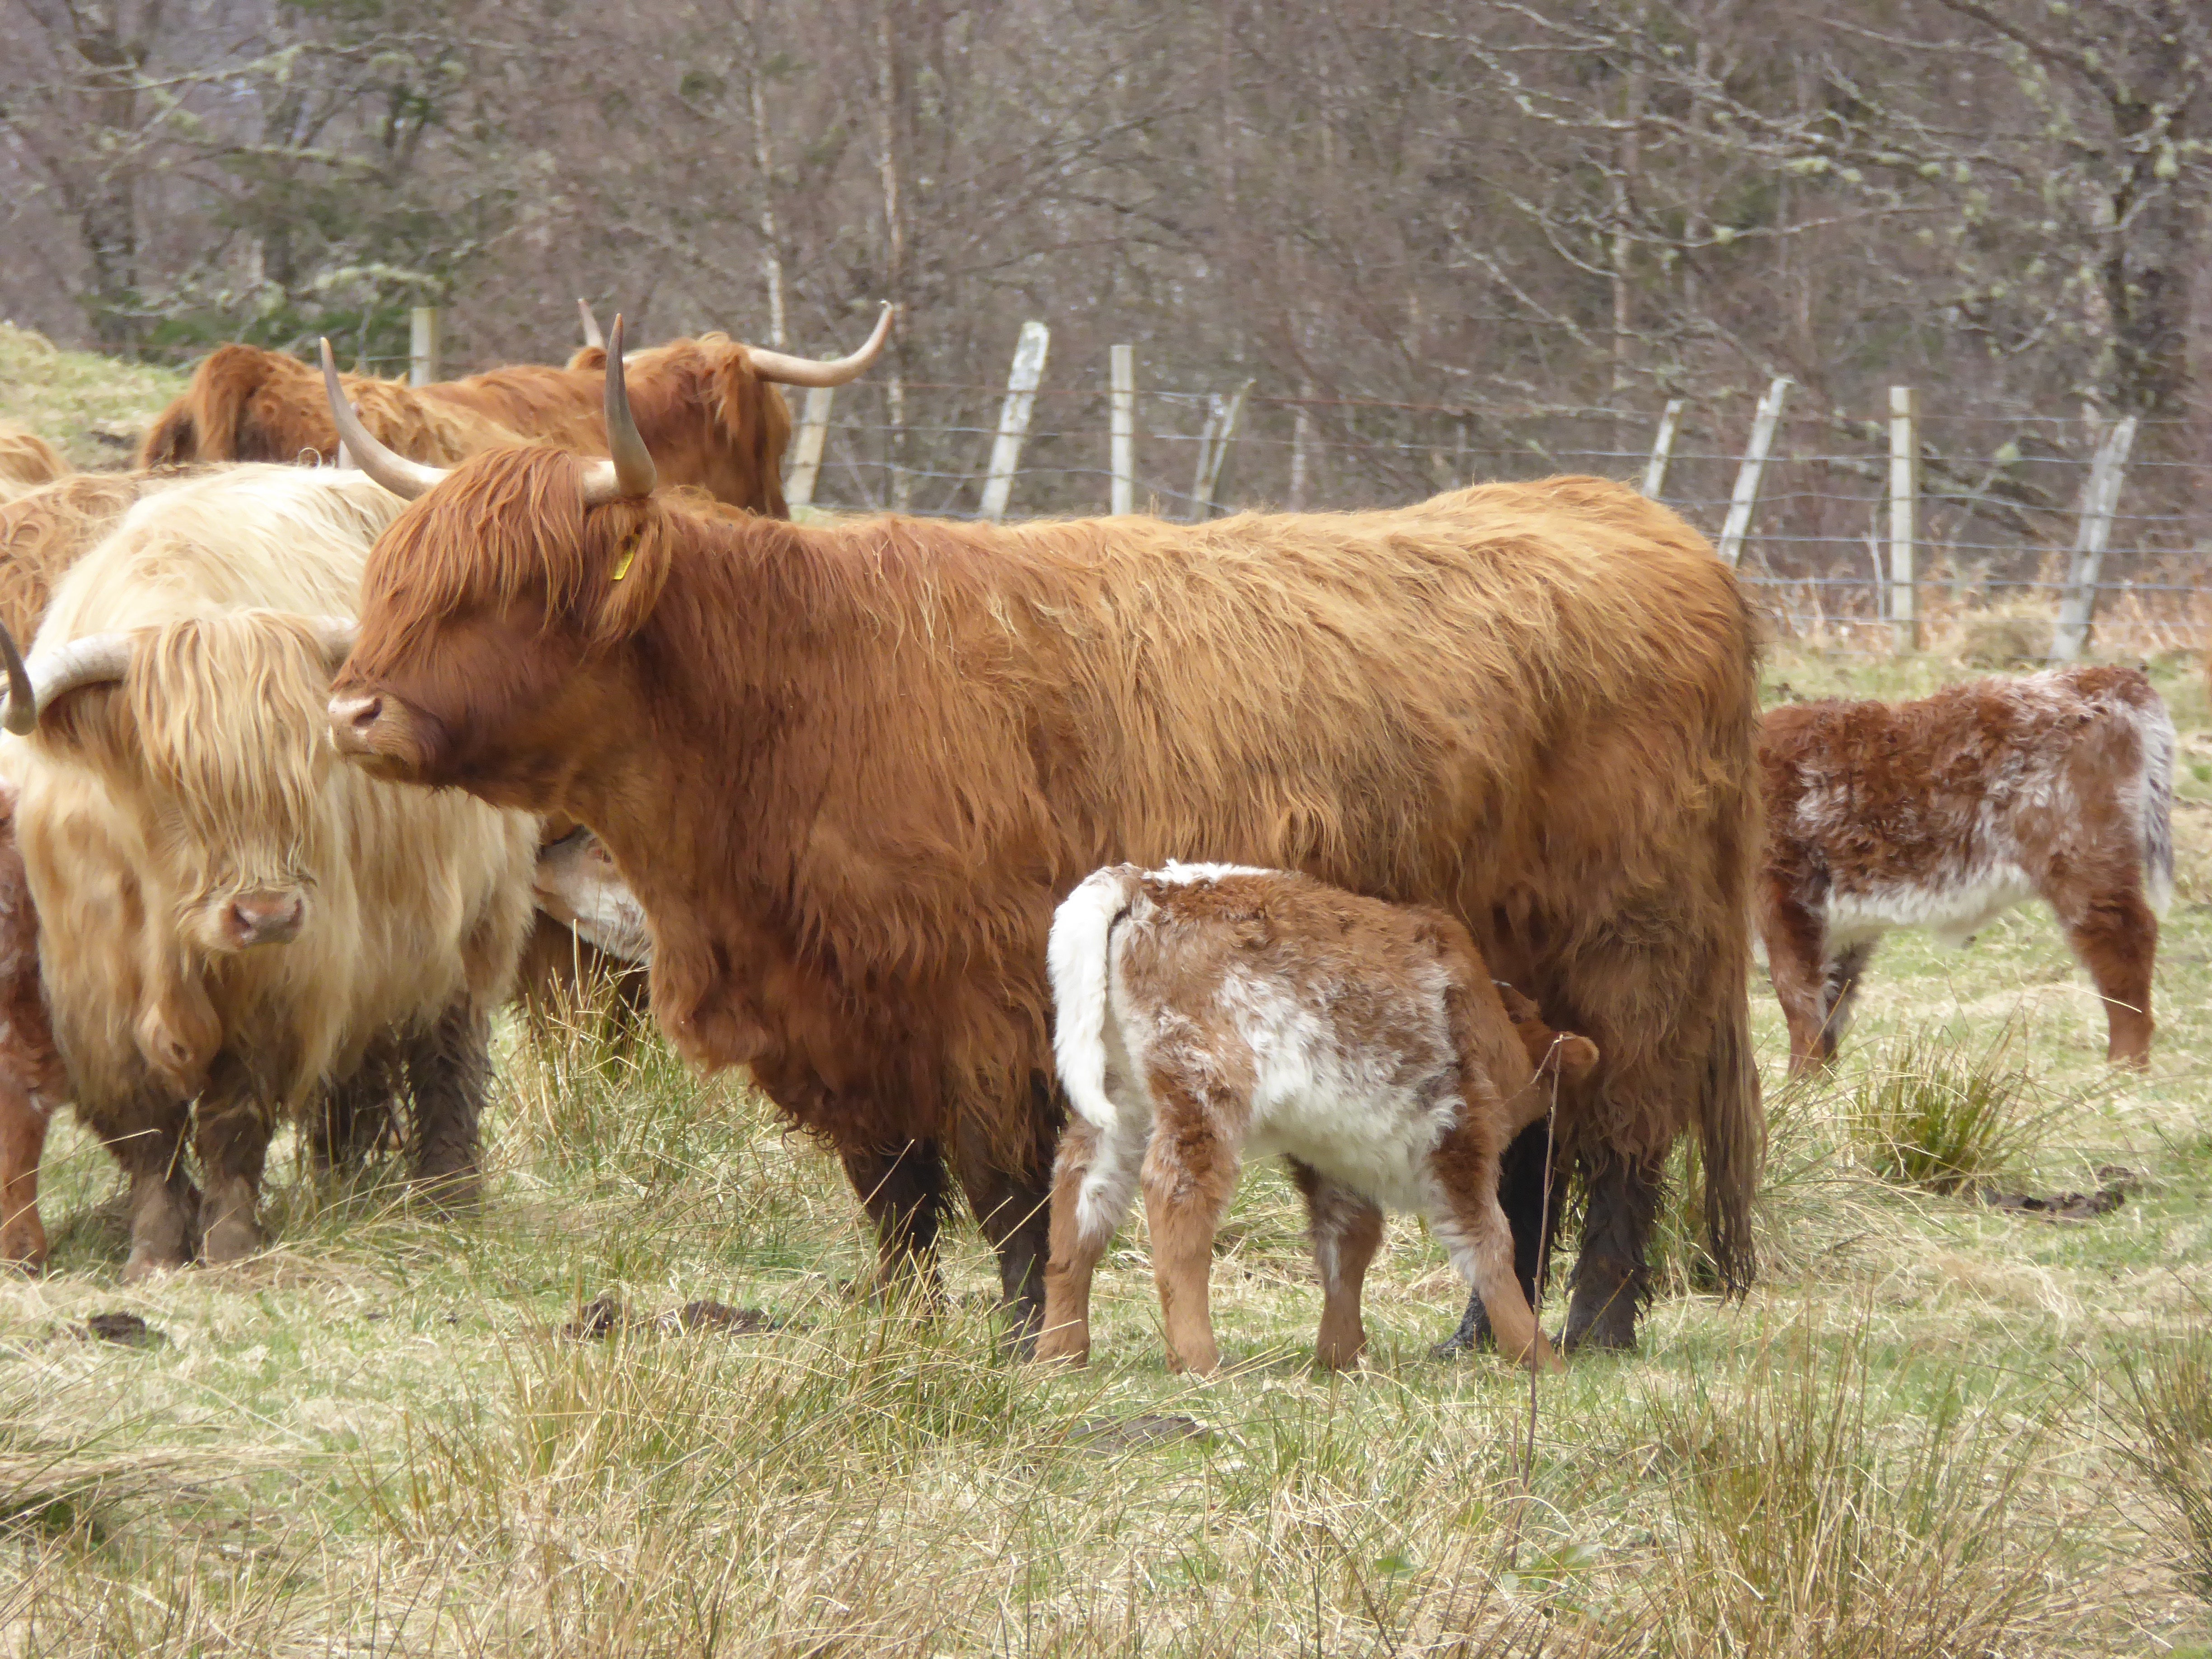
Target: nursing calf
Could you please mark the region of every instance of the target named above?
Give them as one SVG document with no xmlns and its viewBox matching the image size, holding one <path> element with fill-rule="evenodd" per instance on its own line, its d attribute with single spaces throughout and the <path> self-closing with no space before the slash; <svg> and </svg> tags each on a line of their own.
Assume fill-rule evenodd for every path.
<svg viewBox="0 0 2212 1659">
<path fill-rule="evenodd" d="M 1172 1366 L 1211 1374 L 1218 1363 L 1207 1297 L 1212 1246 L 1245 1155 L 1286 1154 L 1306 1201 L 1324 1303 L 1316 1358 L 1330 1368 L 1356 1364 L 1365 1342 L 1359 1310 L 1364 1276 L 1382 1237 L 1382 1206 L 1423 1212 L 1480 1298 L 1502 1352 L 1541 1367 L 1556 1364 L 1515 1272 L 1513 1239 L 1498 1198 L 1499 1158 L 1516 1133 L 1544 1116 L 1553 1092 L 1538 1081 L 1547 1063 L 1574 1082 L 1597 1064 L 1593 1044 L 1545 1028 L 1530 1003 L 1495 984 L 1465 927 L 1441 911 L 1359 897 L 1297 873 L 1215 865 L 1171 865 L 1157 872 L 1112 866 L 1087 878 L 1057 909 L 1048 944 L 1059 1075 L 1073 1110 L 1054 1167 L 1042 1359 L 1086 1359 L 1091 1276 L 1141 1183 Z"/>
<path fill-rule="evenodd" d="M 1790 1032 L 1793 1073 L 1832 1060 L 1864 969 L 1881 934 L 1897 927 L 1925 926 L 1944 942 L 1962 945 L 2001 913 L 2037 896 L 2050 902 L 2106 1006 L 2111 1060 L 2143 1063 L 2152 1039 L 2150 996 L 2158 923 L 2172 878 L 2170 813 L 2174 731 L 2162 702 L 2140 672 L 2116 667 L 2076 667 L 1955 685 L 1923 700 L 1899 703 L 1827 702 L 1779 707 L 1765 715 L 1758 745 L 1768 822 L 1756 920 Z"/>
</svg>

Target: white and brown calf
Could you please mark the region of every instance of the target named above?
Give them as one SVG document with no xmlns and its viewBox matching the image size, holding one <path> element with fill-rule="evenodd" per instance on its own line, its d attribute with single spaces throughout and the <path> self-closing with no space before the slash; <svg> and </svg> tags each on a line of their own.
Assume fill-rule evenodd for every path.
<svg viewBox="0 0 2212 1659">
<path fill-rule="evenodd" d="M 1832 1060 L 1864 969 L 1884 932 L 1916 925 L 1960 946 L 2001 913 L 2039 896 L 2051 904 L 2106 1006 L 2112 1061 L 2144 1063 L 2153 1035 L 2150 999 L 2158 922 L 2172 880 L 2170 810 L 2174 731 L 2163 703 L 2142 672 L 2117 667 L 2078 667 L 1959 684 L 1916 702 L 1805 702 L 1767 713 L 1758 746 L 1767 819 L 1756 925 L 1790 1030 L 1793 1073 Z"/>
<path fill-rule="evenodd" d="M 1511 1237 L 1498 1198 L 1498 1158 L 1516 1132 L 1543 1115 L 1552 1096 L 1537 1074 L 1548 1059 L 1572 1079 L 1597 1062 L 1593 1044 L 1544 1028 L 1532 1005 L 1495 985 L 1464 926 L 1442 912 L 1362 898 L 1296 873 L 1211 865 L 1174 865 L 1150 872 L 1126 864 L 1091 874 L 1057 908 L 1048 945 L 1057 1066 L 1073 1111 L 1055 1164 L 1041 1359 L 1085 1360 L 1093 1270 L 1142 1186 L 1171 1366 L 1211 1374 L 1219 1360 L 1208 1306 L 1211 1249 L 1246 1156 L 1284 1153 L 1306 1199 L 1324 1304 L 1316 1358 L 1328 1368 L 1355 1365 L 1365 1345 L 1359 1298 L 1388 1208 L 1423 1212 L 1482 1300 L 1502 1352 L 1537 1367 L 1557 1364 L 1514 1273 Z"/>
</svg>

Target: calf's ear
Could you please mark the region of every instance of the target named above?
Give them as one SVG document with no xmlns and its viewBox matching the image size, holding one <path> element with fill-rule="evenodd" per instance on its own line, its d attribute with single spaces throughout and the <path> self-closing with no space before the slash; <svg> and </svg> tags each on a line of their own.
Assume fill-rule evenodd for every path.
<svg viewBox="0 0 2212 1659">
<path fill-rule="evenodd" d="M 1598 1065 L 1600 1054 L 1596 1045 L 1584 1036 L 1563 1032 L 1559 1037 L 1555 1050 L 1560 1076 L 1565 1082 L 1577 1083 L 1585 1079 Z"/>
</svg>

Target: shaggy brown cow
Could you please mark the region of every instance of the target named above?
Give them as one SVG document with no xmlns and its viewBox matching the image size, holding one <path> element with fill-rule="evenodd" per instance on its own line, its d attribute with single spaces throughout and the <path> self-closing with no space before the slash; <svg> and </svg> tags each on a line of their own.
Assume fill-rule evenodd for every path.
<svg viewBox="0 0 2212 1659">
<path fill-rule="evenodd" d="M 1599 1057 L 1586 1039 L 1551 1030 L 1524 997 L 1503 998 L 1463 925 L 1439 911 L 1361 898 L 1292 872 L 1173 862 L 1161 871 L 1110 866 L 1083 881 L 1055 912 L 1048 947 L 1059 1076 L 1073 1111 L 1054 1165 L 1041 1359 L 1087 1360 L 1091 1279 L 1141 1182 L 1171 1368 L 1212 1374 L 1218 1364 L 1207 1287 L 1215 1237 L 1247 1157 L 1284 1153 L 1304 1195 L 1324 1304 L 1316 1359 L 1330 1370 L 1357 1365 L 1366 1346 L 1359 1301 L 1388 1206 L 1423 1212 L 1486 1310 L 1502 1351 L 1541 1370 L 1558 1364 L 1512 1270 L 1512 1237 L 1497 1197 L 1501 1153 L 1519 1132 L 1546 1115 L 1552 1091 L 1538 1086 L 1540 1069 L 1571 1079 L 1587 1076 Z"/>
<path fill-rule="evenodd" d="M 695 485 L 727 504 L 778 517 L 787 515 L 780 466 L 790 433 L 790 415 L 777 385 L 836 386 L 857 378 L 873 362 L 886 339 L 893 313 L 886 306 L 867 343 L 847 358 L 819 363 L 744 344 L 717 332 L 639 351 L 628 366 L 638 419 L 661 465 L 665 483 Z M 520 364 L 424 387 L 366 376 L 341 377 L 364 425 L 388 447 L 418 461 L 445 465 L 487 450 L 535 441 L 593 455 L 606 453 L 607 438 L 601 407 L 605 353 L 588 346 L 568 368 Z M 308 456 L 336 460 L 337 437 L 316 371 L 286 354 L 234 343 L 222 347 L 199 365 L 186 392 L 163 413 L 141 447 L 141 465 L 217 459 L 292 462 Z"/>
<path fill-rule="evenodd" d="M 48 1245 L 38 1206 L 38 1177 L 42 1151 L 53 1110 L 69 1097 L 67 1080 L 55 1042 L 38 970 L 38 921 L 15 833 L 16 789 L 12 781 L 0 776 L 0 1262 L 41 1271 Z"/>
<path fill-rule="evenodd" d="M 1793 1073 L 1832 1060 L 1867 965 L 1883 933 L 1917 925 L 1959 946 L 2002 913 L 2038 896 L 2051 904 L 2106 1003 L 2112 1061 L 2144 1063 L 2153 1032 L 2150 997 L 2159 923 L 2172 878 L 2170 812 L 2174 731 L 2163 703 L 2142 672 L 2116 667 L 2077 667 L 1966 683 L 1911 702 L 1826 702 L 1778 707 L 1765 716 L 1758 745 L 1768 819 L 1756 922 L 1790 1031 Z"/>
<path fill-rule="evenodd" d="M 1103 861 L 1211 856 L 1304 871 L 1358 892 L 1444 908 L 1470 927 L 1494 968 L 1601 1048 L 1599 1071 L 1561 1107 L 1561 1146 L 1587 1183 L 1587 1217 L 1566 1340 L 1630 1345 L 1665 1157 L 1678 1133 L 1701 1132 L 1713 1254 L 1729 1283 L 1751 1272 L 1747 1217 L 1764 1142 L 1747 1006 L 1748 890 L 1757 847 L 1754 626 L 1732 576 L 1682 520 L 1628 488 L 1590 477 L 1479 488 L 1389 514 L 1238 516 L 1195 527 L 1138 517 L 1005 526 L 874 517 L 813 529 L 652 496 L 653 461 L 624 410 L 618 346 L 610 351 L 608 462 L 539 449 L 477 456 L 448 478 L 393 456 L 349 421 L 362 466 L 417 500 L 380 540 L 364 582 L 361 633 L 331 704 L 337 742 L 374 771 L 571 817 L 599 832 L 653 921 L 654 1010 L 681 1052 L 711 1065 L 744 1064 L 793 1120 L 832 1141 L 878 1225 L 886 1269 L 934 1250 L 949 1159 L 999 1256 L 1023 1328 L 1037 1319 L 1049 1170 L 1060 1114 L 1052 1081 L 1044 943 L 1055 901 Z M 1534 1275 L 1542 1155 L 1522 1136 L 1506 1176 L 1523 1284 Z"/>
</svg>

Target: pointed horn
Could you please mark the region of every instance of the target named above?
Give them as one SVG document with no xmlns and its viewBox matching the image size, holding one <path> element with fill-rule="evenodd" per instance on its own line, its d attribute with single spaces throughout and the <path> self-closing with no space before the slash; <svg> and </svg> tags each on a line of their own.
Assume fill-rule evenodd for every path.
<svg viewBox="0 0 2212 1659">
<path fill-rule="evenodd" d="M 5 647 L 9 695 L 4 724 L 7 730 L 24 736 L 34 730 L 44 713 L 62 696 L 85 686 L 121 680 L 130 666 L 135 642 L 131 634 L 114 632 L 89 635 L 35 654 L 25 665 L 9 640 Z"/>
<path fill-rule="evenodd" d="M 358 465 L 342 437 L 337 446 L 335 466 L 340 470 L 359 470 Z M 349 405 L 358 420 L 358 407 Z"/>
<path fill-rule="evenodd" d="M 581 322 L 583 334 L 586 348 L 604 349 L 605 341 L 591 308 L 586 300 L 579 296 L 577 303 Z"/>
<path fill-rule="evenodd" d="M 606 352 L 605 410 L 611 459 L 587 468 L 583 482 L 586 507 L 620 499 L 635 499 L 651 495 L 657 481 L 657 471 L 648 449 L 638 431 L 628 398 L 623 358 L 624 319 L 617 313 L 611 331 Z"/>
<path fill-rule="evenodd" d="M 359 623 L 355 619 L 331 616 L 319 616 L 311 619 L 313 627 L 330 667 L 335 672 L 349 653 L 359 635 Z"/>
<path fill-rule="evenodd" d="M 0 625 L 0 658 L 3 658 L 9 693 L 4 720 L 0 720 L 9 732 L 26 736 L 37 727 L 38 707 L 34 688 L 17 644 L 6 627 Z"/>
<path fill-rule="evenodd" d="M 880 354 L 890 332 L 896 308 L 886 301 L 871 337 L 864 345 L 848 357 L 825 362 L 804 359 L 750 345 L 745 348 L 754 374 L 763 380 L 808 387 L 832 387 L 847 384 L 866 371 Z"/>
<path fill-rule="evenodd" d="M 447 475 L 443 470 L 422 465 L 396 454 L 368 432 L 343 392 L 331 344 L 325 337 L 320 342 L 321 362 L 326 392 L 340 441 L 358 465 L 373 480 L 401 498 L 413 501 L 437 484 Z"/>
</svg>

